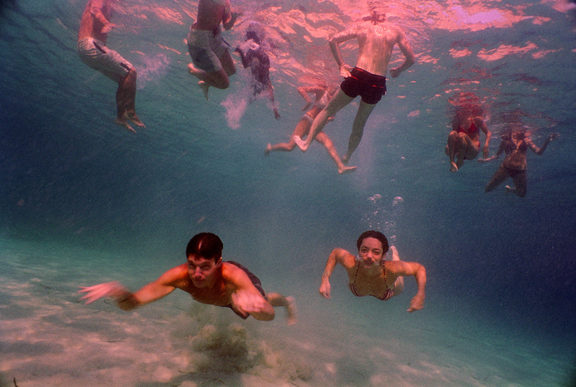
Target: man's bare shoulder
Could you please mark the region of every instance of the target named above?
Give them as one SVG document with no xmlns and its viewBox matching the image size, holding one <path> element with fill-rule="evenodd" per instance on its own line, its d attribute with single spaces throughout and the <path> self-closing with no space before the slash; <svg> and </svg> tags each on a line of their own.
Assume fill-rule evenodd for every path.
<svg viewBox="0 0 576 387">
<path fill-rule="evenodd" d="M 234 283 L 240 278 L 245 275 L 246 275 L 245 271 L 241 269 L 241 268 L 234 264 L 229 262 L 223 262 L 222 265 L 222 277 L 225 282 L 230 282 Z"/>
<path fill-rule="evenodd" d="M 387 30 L 391 32 L 398 38 L 405 36 L 405 33 L 403 29 L 399 26 L 395 24 L 387 22 L 385 22 L 384 24 L 383 22 L 383 27 Z"/>
</svg>

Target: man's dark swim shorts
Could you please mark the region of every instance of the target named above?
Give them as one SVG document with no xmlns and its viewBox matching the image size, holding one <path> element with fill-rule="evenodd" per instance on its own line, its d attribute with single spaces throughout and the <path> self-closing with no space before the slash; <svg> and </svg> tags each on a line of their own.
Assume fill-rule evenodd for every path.
<svg viewBox="0 0 576 387">
<path fill-rule="evenodd" d="M 386 91 L 386 77 L 373 74 L 356 67 L 351 72 L 350 77 L 345 78 L 340 86 L 343 92 L 349 97 L 354 98 L 360 95 L 363 102 L 370 104 L 375 104 L 380 101 L 380 100 Z"/>
<path fill-rule="evenodd" d="M 258 277 L 251 272 L 245 267 L 237 262 L 233 261 L 226 261 L 226 262 L 234 265 L 241 269 L 246 273 L 253 284 L 263 297 L 266 298 L 266 295 L 264 290 Z M 237 315 L 243 319 L 247 319 L 249 315 L 243 315 L 234 310 L 231 305 L 227 306 L 234 311 Z"/>
</svg>

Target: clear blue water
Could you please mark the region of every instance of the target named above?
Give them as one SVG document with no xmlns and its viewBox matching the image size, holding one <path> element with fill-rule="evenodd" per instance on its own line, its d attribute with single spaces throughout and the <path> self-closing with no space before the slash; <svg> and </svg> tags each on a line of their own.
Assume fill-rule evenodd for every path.
<svg viewBox="0 0 576 387">
<path fill-rule="evenodd" d="M 300 118 L 303 103 L 295 90 L 304 74 L 318 73 L 335 82 L 338 78 L 324 38 L 364 12 L 352 2 L 306 1 L 236 2 L 246 19 L 264 22 L 274 43 L 272 78 L 282 117 L 276 122 L 263 100 L 249 104 L 236 129 L 229 127 L 223 102 L 230 95 L 241 95 L 246 76 L 239 72 L 228 91 L 213 91 L 206 102 L 186 68 L 189 58 L 183 41 L 195 13 L 196 1 L 127 0 L 115 21 L 124 27 L 110 34 L 109 44 L 131 60 L 140 72 L 137 111 L 147 126 L 134 136 L 113 123 L 115 85 L 80 62 L 74 48 L 84 0 L 3 1 L 0 16 L 0 261 L 0 385 L 74 385 L 319 385 L 479 385 L 564 386 L 573 382 L 576 341 L 574 199 L 576 185 L 573 122 L 575 114 L 575 14 L 567 1 L 432 1 L 414 5 L 390 4 L 390 17 L 406 29 L 419 61 L 411 70 L 388 82 L 388 93 L 369 119 L 363 141 L 352 160 L 359 170 L 341 177 L 319 144 L 308 151 L 263 155 L 267 143 L 285 141 Z M 187 240 L 199 231 L 212 231 L 223 237 L 225 258 L 242 262 L 260 276 L 266 289 L 295 295 L 299 306 L 299 324 L 286 328 L 282 316 L 270 324 L 238 320 L 230 311 L 196 305 L 185 295 L 175 295 L 128 315 L 104 301 L 85 307 L 76 296 L 76 287 L 116 279 L 134 290 L 183 260 Z M 448 98 L 460 90 L 474 92 L 484 101 L 494 135 L 490 152 L 496 152 L 505 113 L 520 108 L 539 145 L 552 130 L 561 134 L 542 156 L 528 155 L 528 195 L 522 199 L 498 190 L 484 195 L 483 188 L 499 164 L 468 162 L 458 174 L 450 174 L 444 150 L 450 117 Z M 323 300 L 316 292 L 328 252 L 336 246 L 353 250 L 356 236 L 367 228 L 380 228 L 396 243 L 402 259 L 422 262 L 428 269 L 427 308 L 412 315 L 404 312 L 416 287 L 411 281 L 405 294 L 386 303 L 350 295 L 342 271 L 334 273 L 332 301 Z M 345 108 L 325 130 L 343 154 L 356 107 Z M 232 43 L 241 39 L 244 23 L 225 37 Z"/>
</svg>

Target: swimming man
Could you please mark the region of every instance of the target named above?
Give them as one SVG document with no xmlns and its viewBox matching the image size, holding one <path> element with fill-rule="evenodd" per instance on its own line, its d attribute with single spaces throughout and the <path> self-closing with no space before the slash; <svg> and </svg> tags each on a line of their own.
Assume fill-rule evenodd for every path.
<svg viewBox="0 0 576 387">
<path fill-rule="evenodd" d="M 377 8 L 373 8 L 369 17 L 365 18 L 365 22 L 354 26 L 333 36 L 329 42 L 332 53 L 340 69 L 340 74 L 345 78 L 338 91 L 325 108 L 315 119 L 305 141 L 295 135 L 295 142 L 302 151 L 306 151 L 318 133 L 325 125 L 329 117 L 334 116 L 340 110 L 354 100 L 357 96 L 361 96 L 361 101 L 353 125 L 352 132 L 349 139 L 348 149 L 342 160 L 347 163 L 361 140 L 366 122 L 372 111 L 386 91 L 386 74 L 394 46 L 398 45 L 405 59 L 402 65 L 389 71 L 391 76 L 395 78 L 415 63 L 415 57 L 403 31 L 398 27 L 387 22 L 385 13 Z M 359 46 L 359 56 L 357 60 L 356 67 L 352 68 L 344 62 L 340 49 L 339 44 L 355 38 Z"/>
<path fill-rule="evenodd" d="M 231 29 L 239 14 L 231 12 L 230 0 L 200 0 L 198 6 L 197 22 L 192 25 L 187 39 L 189 52 L 193 63 L 188 64 L 189 72 L 200 80 L 198 84 L 202 89 L 205 97 L 208 98 L 208 91 L 210 86 L 222 89 L 229 88 L 229 76 L 234 74 L 236 70 L 228 49 L 228 45 L 222 38 L 221 22 L 225 30 Z"/>
<path fill-rule="evenodd" d="M 246 268 L 235 262 L 222 260 L 223 243 L 217 235 L 210 233 L 201 233 L 194 236 L 189 242 L 186 249 L 187 262 L 170 269 L 154 281 L 146 285 L 134 293 L 130 292 L 117 282 L 110 282 L 81 288 L 81 292 L 86 293 L 83 298 L 88 304 L 104 297 L 112 297 L 120 308 L 127 311 L 150 303 L 166 296 L 176 289 L 182 290 L 190 294 L 194 300 L 201 303 L 230 308 L 244 320 L 250 316 L 256 319 L 266 321 L 273 320 L 275 316 L 274 307 L 286 307 L 289 325 L 296 322 L 294 299 L 277 293 L 265 293 L 259 279 Z"/>
</svg>

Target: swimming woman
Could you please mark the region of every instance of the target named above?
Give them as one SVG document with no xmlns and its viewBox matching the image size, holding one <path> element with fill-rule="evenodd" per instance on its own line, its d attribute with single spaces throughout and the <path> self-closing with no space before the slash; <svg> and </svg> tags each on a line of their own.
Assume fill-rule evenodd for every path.
<svg viewBox="0 0 576 387">
<path fill-rule="evenodd" d="M 383 234 L 377 231 L 370 230 L 361 234 L 357 241 L 358 255 L 356 256 L 341 248 L 336 248 L 331 252 L 325 267 L 319 292 L 324 298 L 330 298 L 331 288 L 329 280 L 334 268 L 338 264 L 342 265 L 347 271 L 350 291 L 356 296 L 360 297 L 367 296 L 372 296 L 382 301 L 386 301 L 402 292 L 404 287 L 403 276 L 413 276 L 417 283 L 418 289 L 416 294 L 411 300 L 408 312 L 420 310 L 424 307 L 426 279 L 426 271 L 424 266 L 418 263 L 401 261 L 395 247 L 391 247 L 393 257 L 391 261 L 383 259 L 389 248 L 387 239 Z"/>
<path fill-rule="evenodd" d="M 448 137 L 445 152 L 449 157 L 451 172 L 456 172 L 462 167 L 464 160 L 472 160 L 476 158 L 480 150 L 480 131 L 484 132 L 485 136 L 485 141 L 482 149 L 484 158 L 488 158 L 491 133 L 482 116 L 482 110 L 480 106 L 474 105 L 472 106 L 458 107 L 454 115 L 452 125 L 452 130 Z"/>
<path fill-rule="evenodd" d="M 529 132 L 525 131 L 526 130 L 517 122 L 503 137 L 496 155 L 479 161 L 490 161 L 499 157 L 500 154 L 504 152 L 506 157 L 485 188 L 485 192 L 490 192 L 500 184 L 508 177 L 513 178 L 514 187 L 507 185 L 505 187 L 507 191 L 514 192 L 517 196 L 524 197 L 527 191 L 527 180 L 526 176 L 527 164 L 527 154 L 528 148 L 538 155 L 542 155 L 550 142 L 559 136 L 555 133 L 550 134 L 544 143 L 540 148 L 533 143 Z"/>
</svg>

